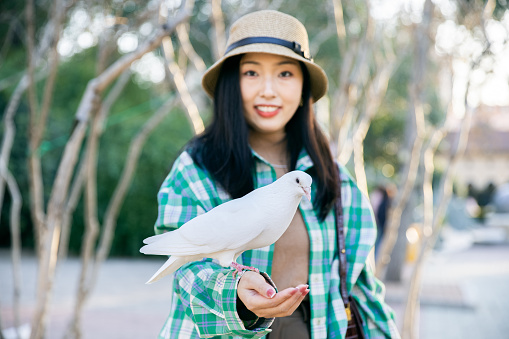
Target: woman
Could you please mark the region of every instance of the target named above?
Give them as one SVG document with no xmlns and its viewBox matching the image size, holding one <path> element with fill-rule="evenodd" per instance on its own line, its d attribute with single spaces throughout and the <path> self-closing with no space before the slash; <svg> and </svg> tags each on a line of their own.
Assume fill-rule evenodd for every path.
<svg viewBox="0 0 509 339">
<path fill-rule="evenodd" d="M 307 338 L 345 337 L 348 317 L 340 293 L 334 205 L 338 197 L 337 188 L 341 181 L 348 267 L 346 288 L 359 305 L 364 331 L 368 338 L 399 337 L 391 311 L 383 301 L 383 289 L 365 262 L 376 236 L 376 228 L 369 204 L 342 167 L 339 176 L 326 139 L 316 122 L 311 104 L 324 95 L 327 89 L 327 78 L 323 70 L 310 59 L 307 31 L 297 19 L 277 11 L 259 11 L 244 16 L 232 25 L 225 55 L 206 71 L 202 81 L 203 87 L 214 99 L 214 115 L 211 123 L 204 133 L 193 140 L 175 162 L 158 195 L 159 213 L 155 228 L 157 233 L 174 230 L 189 220 L 233 198 L 241 197 L 256 188 L 269 184 L 285 173 L 295 169 L 308 172 L 313 178 L 312 203 L 303 200 L 287 231 L 276 243 L 268 247 L 245 252 L 238 261 L 247 266 L 256 267 L 262 273 L 246 270 L 239 274 L 208 259 L 185 265 L 174 274 L 174 295 L 170 315 L 161 333 L 160 338 L 232 337 Z"/>
</svg>

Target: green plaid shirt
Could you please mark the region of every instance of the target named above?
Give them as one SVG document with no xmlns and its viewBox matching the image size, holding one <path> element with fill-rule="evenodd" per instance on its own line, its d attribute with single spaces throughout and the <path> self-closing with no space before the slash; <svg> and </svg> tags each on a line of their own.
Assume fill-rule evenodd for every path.
<svg viewBox="0 0 509 339">
<path fill-rule="evenodd" d="M 234 278 L 231 269 L 222 267 L 209 258 L 185 265 L 174 274 L 173 296 L 170 314 L 158 338 L 260 338 L 266 335 L 273 319 L 260 318 L 252 323 L 244 324 L 239 317 L 236 310 L 237 285 L 241 275 Z M 364 328 L 367 338 L 399 338 L 392 311 L 384 302 L 384 287 L 375 277 L 366 260 L 376 238 L 376 227 L 369 201 L 362 194 L 346 170 L 342 168 L 341 174 L 343 206 L 348 267 L 347 278 L 347 289 L 358 302 L 360 312 L 365 324 Z M 345 309 L 340 295 L 335 220 L 333 211 L 320 223 L 310 201 L 303 199 L 299 207 L 308 231 L 310 242 L 309 283 L 312 313 L 311 328 L 312 338 L 345 338 L 347 324 Z M 156 234 L 173 230 L 198 215 L 206 212 L 230 199 L 229 195 L 216 184 L 208 172 L 198 167 L 187 152 L 183 152 L 175 162 L 172 169 L 158 193 L 158 218 L 155 225 Z M 237 260 L 245 265 L 256 267 L 270 276 L 274 245 L 246 252 Z M 253 152 L 256 166 L 255 187 L 261 187 L 276 181 L 276 173 L 269 163 Z M 297 163 L 297 170 L 306 171 L 314 165 L 307 153 L 303 151 Z M 313 183 L 312 192 L 317 189 Z M 215 232 L 212 224 L 210 232 Z"/>
</svg>

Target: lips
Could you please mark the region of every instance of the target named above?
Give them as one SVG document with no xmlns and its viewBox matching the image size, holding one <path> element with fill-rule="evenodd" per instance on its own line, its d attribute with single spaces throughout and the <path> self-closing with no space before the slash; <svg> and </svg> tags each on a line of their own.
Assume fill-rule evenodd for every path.
<svg viewBox="0 0 509 339">
<path fill-rule="evenodd" d="M 280 112 L 281 108 L 279 106 L 263 105 L 256 105 L 255 108 L 257 114 L 265 118 L 268 118 L 272 117 L 276 115 Z"/>
</svg>

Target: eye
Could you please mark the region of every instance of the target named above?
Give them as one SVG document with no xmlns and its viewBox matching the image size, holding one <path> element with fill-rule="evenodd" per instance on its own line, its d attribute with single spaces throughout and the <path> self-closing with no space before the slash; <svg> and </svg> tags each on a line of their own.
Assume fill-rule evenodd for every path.
<svg viewBox="0 0 509 339">
<path fill-rule="evenodd" d="M 299 178 L 296 178 L 296 183 L 298 183 L 299 185 L 300 181 Z"/>
<path fill-rule="evenodd" d="M 250 70 L 247 71 L 242 74 L 249 77 L 255 76 L 258 74 L 254 71 Z"/>
<path fill-rule="evenodd" d="M 291 77 L 293 74 L 291 72 L 287 71 L 284 71 L 280 73 L 280 77 Z"/>
</svg>

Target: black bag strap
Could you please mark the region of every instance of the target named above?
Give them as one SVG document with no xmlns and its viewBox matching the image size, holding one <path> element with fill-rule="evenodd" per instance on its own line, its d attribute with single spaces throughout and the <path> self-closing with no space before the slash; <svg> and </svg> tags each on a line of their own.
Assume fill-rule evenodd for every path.
<svg viewBox="0 0 509 339">
<path fill-rule="evenodd" d="M 349 301 L 346 283 L 347 268 L 346 249 L 344 234 L 344 220 L 342 207 L 341 186 L 341 181 L 339 167 L 338 165 L 337 172 L 339 181 L 337 191 L 337 197 L 335 203 L 335 219 L 337 231 L 337 242 L 339 261 L 340 291 L 345 308 L 349 305 Z"/>
</svg>

